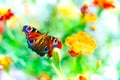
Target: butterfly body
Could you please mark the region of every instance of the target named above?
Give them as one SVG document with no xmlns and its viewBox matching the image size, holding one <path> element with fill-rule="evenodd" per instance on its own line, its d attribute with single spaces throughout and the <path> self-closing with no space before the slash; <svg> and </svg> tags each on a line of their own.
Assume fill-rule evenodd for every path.
<svg viewBox="0 0 120 80">
<path fill-rule="evenodd" d="M 48 53 L 48 56 L 51 57 L 52 55 L 52 51 L 55 47 L 60 48 L 62 47 L 62 42 L 59 41 L 58 38 L 50 36 L 46 33 L 47 34 L 43 34 L 37 30 L 37 29 L 30 26 L 24 26 L 23 29 L 24 33 L 25 32 L 27 40 L 28 46 L 30 48 L 38 54 L 38 55 L 43 56 Z"/>
</svg>

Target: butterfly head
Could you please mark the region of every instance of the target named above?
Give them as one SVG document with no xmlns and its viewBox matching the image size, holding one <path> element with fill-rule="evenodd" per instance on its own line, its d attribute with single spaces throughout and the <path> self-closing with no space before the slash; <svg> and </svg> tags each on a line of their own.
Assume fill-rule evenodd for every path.
<svg viewBox="0 0 120 80">
<path fill-rule="evenodd" d="M 23 30 L 22 31 L 26 33 L 28 33 L 32 32 L 32 27 L 27 25 L 25 25 L 24 27 L 23 25 Z"/>
</svg>

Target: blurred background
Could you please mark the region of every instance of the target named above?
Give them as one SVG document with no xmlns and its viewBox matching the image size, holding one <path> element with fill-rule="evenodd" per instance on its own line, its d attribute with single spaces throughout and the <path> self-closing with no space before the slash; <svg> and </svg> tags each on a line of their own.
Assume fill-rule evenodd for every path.
<svg viewBox="0 0 120 80">
<path fill-rule="evenodd" d="M 65 0 L 0 0 L 0 80 L 60 80 L 56 72 L 55 68 L 51 65 L 47 56 L 41 57 L 31 50 L 28 46 L 26 36 L 22 31 L 23 25 L 29 25 L 37 28 L 40 32 L 45 33 L 49 35 L 57 37 L 62 41 L 63 45 L 62 49 L 59 50 L 60 60 L 57 64 L 60 64 L 60 70 L 58 68 L 58 72 L 60 71 L 60 74 L 64 76 L 65 80 L 120 80 L 120 24 L 120 0 Z M 72 53 L 68 50 L 73 46 L 69 43 L 68 38 L 73 39 L 73 45 L 80 41 L 75 41 L 74 38 L 78 39 L 80 37 L 79 32 L 85 32 L 87 35 L 92 37 L 96 43 L 97 47 L 96 47 L 88 54 L 83 53 L 72 57 Z M 72 37 L 73 34 L 78 37 Z M 86 39 L 87 42 L 87 38 L 84 38 L 83 43 Z M 84 49 L 87 50 L 86 46 Z"/>
</svg>

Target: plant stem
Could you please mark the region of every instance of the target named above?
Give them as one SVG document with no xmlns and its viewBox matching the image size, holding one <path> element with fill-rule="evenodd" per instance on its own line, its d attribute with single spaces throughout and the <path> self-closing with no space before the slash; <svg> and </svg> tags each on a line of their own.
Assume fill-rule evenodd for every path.
<svg viewBox="0 0 120 80">
<path fill-rule="evenodd" d="M 58 69 L 53 62 L 52 62 L 50 58 L 49 57 L 49 61 L 52 67 L 58 76 L 59 78 L 59 80 L 65 80 L 64 77 L 62 70 L 59 64 Z"/>
<path fill-rule="evenodd" d="M 61 66 L 59 66 L 59 70 L 62 78 L 62 80 L 65 80 L 65 78 L 61 68 Z"/>
<path fill-rule="evenodd" d="M 100 16 L 103 10 L 103 8 L 99 7 L 99 9 L 97 15 Z"/>
</svg>

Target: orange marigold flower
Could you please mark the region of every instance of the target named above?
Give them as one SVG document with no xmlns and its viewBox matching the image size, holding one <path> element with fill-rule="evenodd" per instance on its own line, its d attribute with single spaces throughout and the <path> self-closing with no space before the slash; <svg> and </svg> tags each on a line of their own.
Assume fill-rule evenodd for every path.
<svg viewBox="0 0 120 80">
<path fill-rule="evenodd" d="M 84 22 L 88 23 L 89 22 L 95 22 L 97 20 L 97 16 L 95 14 L 91 13 L 87 13 L 86 15 L 85 13 L 84 19 L 83 17 Z"/>
<path fill-rule="evenodd" d="M 41 73 L 39 77 L 38 76 L 38 80 L 53 80 L 45 73 Z"/>
<path fill-rule="evenodd" d="M 85 3 L 81 8 L 81 12 L 84 16 L 87 12 L 88 14 L 88 4 Z"/>
<path fill-rule="evenodd" d="M 94 5 L 103 7 L 104 9 L 113 8 L 115 7 L 114 1 L 112 0 L 93 0 L 93 3 Z"/>
<path fill-rule="evenodd" d="M 87 80 L 84 76 L 80 75 L 79 78 L 79 80 Z"/>
<path fill-rule="evenodd" d="M 0 21 L 3 20 L 4 21 L 8 20 L 14 15 L 11 10 L 12 9 L 9 9 L 5 10 L 7 9 L 3 10 L 5 9 L 0 9 Z"/>
<path fill-rule="evenodd" d="M 85 3 L 81 8 L 81 11 L 84 22 L 88 23 L 89 22 L 95 22 L 97 20 L 97 16 L 93 13 L 91 12 L 89 7 L 90 7 L 92 6 Z"/>
<path fill-rule="evenodd" d="M 4 57 L 6 61 L 8 64 L 8 65 L 12 63 L 12 62 L 11 58 L 7 55 L 4 56 Z"/>
<path fill-rule="evenodd" d="M 12 61 L 10 57 L 6 55 L 4 56 L 5 55 L 0 55 L 0 65 L 3 65 L 1 66 L 6 67 L 10 65 Z"/>
<path fill-rule="evenodd" d="M 67 46 L 68 45 L 70 48 L 71 49 L 67 52 L 71 53 L 69 54 L 74 57 L 79 55 L 83 53 L 83 54 L 87 54 L 88 55 L 92 53 L 97 46 L 97 45 L 94 39 L 86 33 L 84 32 L 79 32 L 79 33 L 72 35 L 66 38 L 65 42 Z"/>
<path fill-rule="evenodd" d="M 3 15 L 7 13 L 8 9 L 6 8 L 0 8 L 0 15 Z"/>
<path fill-rule="evenodd" d="M 71 54 L 70 55 L 74 57 L 75 56 L 79 55 L 79 53 L 77 53 L 72 50 L 69 50 L 67 51 Z"/>
</svg>

